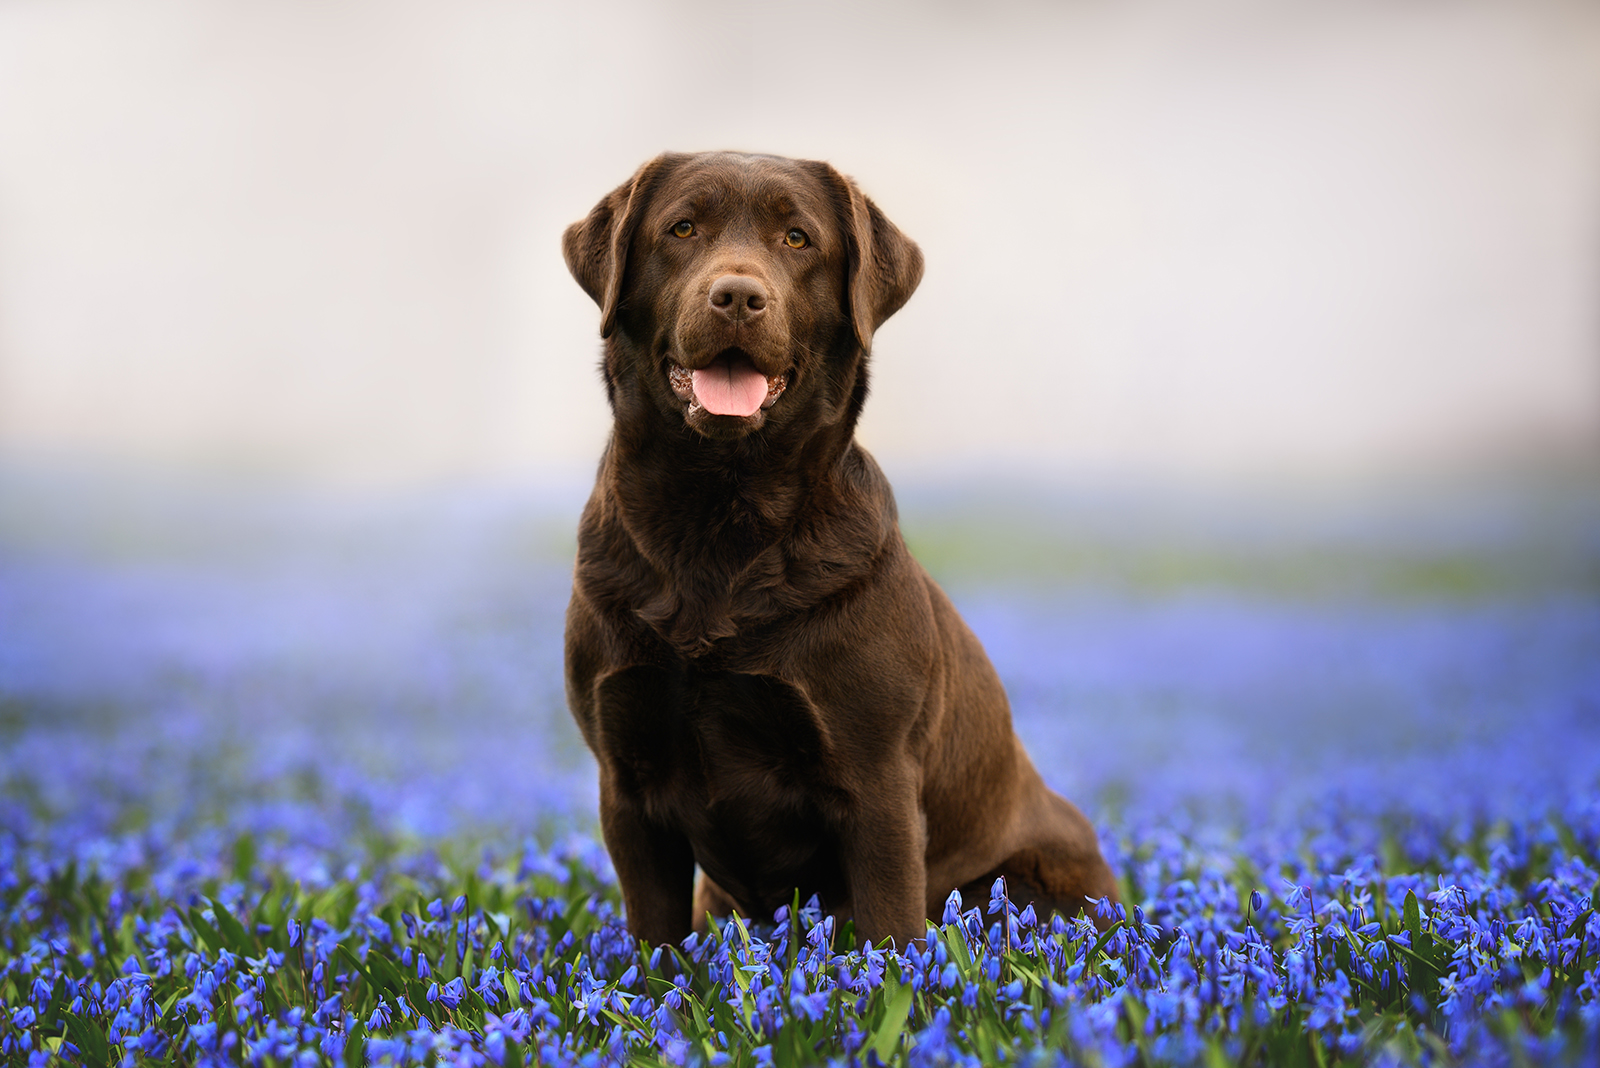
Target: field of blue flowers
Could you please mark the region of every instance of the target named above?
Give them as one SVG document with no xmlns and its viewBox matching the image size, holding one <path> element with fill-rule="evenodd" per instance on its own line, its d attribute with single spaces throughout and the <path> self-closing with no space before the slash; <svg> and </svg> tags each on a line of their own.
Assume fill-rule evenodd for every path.
<svg viewBox="0 0 1600 1068">
<path fill-rule="evenodd" d="M 595 833 L 595 774 L 563 706 L 559 638 L 579 491 L 460 490 L 360 496 L 9 470 L 0 473 L 0 1055 L 11 1064 L 1083 1064 L 1087 1065 L 1588 1064 L 1600 1062 L 1600 500 L 1592 481 L 1528 491 L 1275 504 L 1038 493 L 1027 486 L 901 493 L 908 541 L 949 589 L 1007 681 L 1018 729 L 1048 781 L 1088 810 L 1122 879 L 1122 905 L 1102 905 L 1104 927 L 1016 910 L 999 884 L 986 900 L 954 900 L 920 946 L 867 947 L 803 900 L 675 946 L 640 946 L 625 933 L 612 873 Z"/>
</svg>

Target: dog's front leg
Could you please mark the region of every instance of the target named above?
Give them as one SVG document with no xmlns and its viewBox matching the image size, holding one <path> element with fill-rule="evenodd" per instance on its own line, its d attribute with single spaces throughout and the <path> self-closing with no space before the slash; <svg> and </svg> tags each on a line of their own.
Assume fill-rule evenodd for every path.
<svg viewBox="0 0 1600 1068">
<path fill-rule="evenodd" d="M 688 838 L 679 832 L 649 820 L 637 804 L 607 785 L 603 776 L 600 803 L 602 831 L 623 895 L 628 927 L 635 937 L 656 945 L 678 943 L 690 933 L 695 859 Z"/>
<path fill-rule="evenodd" d="M 843 858 L 851 893 L 853 917 L 859 937 L 874 944 L 889 935 L 902 950 L 925 932 L 926 830 L 920 806 L 917 777 L 910 767 L 873 768 L 873 779 L 854 792 L 851 815 L 843 831 Z"/>
</svg>

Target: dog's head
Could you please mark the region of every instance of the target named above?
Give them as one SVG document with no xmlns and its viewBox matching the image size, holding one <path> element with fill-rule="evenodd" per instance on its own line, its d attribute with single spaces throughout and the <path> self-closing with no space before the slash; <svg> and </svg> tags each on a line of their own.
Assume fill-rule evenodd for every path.
<svg viewBox="0 0 1600 1068">
<path fill-rule="evenodd" d="M 812 423 L 852 422 L 865 394 L 864 361 L 874 330 L 908 300 L 922 276 L 922 253 L 855 186 L 826 163 L 730 153 L 664 154 L 647 163 L 564 233 L 563 249 L 571 273 L 602 310 L 601 336 L 608 339 L 604 370 L 610 399 L 620 419 L 648 412 L 686 425 L 707 438 L 738 439 L 767 426 L 794 425 L 803 409 Z"/>
</svg>

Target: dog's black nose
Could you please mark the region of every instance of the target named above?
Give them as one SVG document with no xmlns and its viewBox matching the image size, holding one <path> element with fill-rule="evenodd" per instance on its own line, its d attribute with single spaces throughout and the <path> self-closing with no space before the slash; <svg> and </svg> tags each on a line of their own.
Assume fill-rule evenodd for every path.
<svg viewBox="0 0 1600 1068">
<path fill-rule="evenodd" d="M 712 284 L 709 295 L 710 304 L 720 314 L 735 322 L 747 321 L 757 318 L 764 312 L 769 297 L 765 286 L 755 277 L 737 274 L 729 274 L 720 277 Z"/>
</svg>

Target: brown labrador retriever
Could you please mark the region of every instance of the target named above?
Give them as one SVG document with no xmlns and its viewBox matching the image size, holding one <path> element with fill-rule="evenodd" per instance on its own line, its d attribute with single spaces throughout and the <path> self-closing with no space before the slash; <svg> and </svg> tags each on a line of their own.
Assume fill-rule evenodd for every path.
<svg viewBox="0 0 1600 1068">
<path fill-rule="evenodd" d="M 582 521 L 566 635 L 566 685 L 571 710 L 599 764 L 601 820 L 633 933 L 651 943 L 678 942 L 707 911 L 765 918 L 794 895 L 817 895 L 868 940 L 919 938 L 953 887 L 986 895 L 995 876 L 1007 875 L 1013 899 L 1075 915 L 1088 897 L 1116 894 L 1114 880 L 1083 813 L 1046 787 L 1013 732 L 1005 691 L 978 641 L 903 543 L 888 481 L 852 435 L 867 392 L 867 356 L 874 330 L 909 299 L 922 275 L 922 253 L 848 180 L 824 162 L 717 153 L 659 155 L 564 233 L 565 262 L 602 311 L 603 377 L 616 422 Z"/>
</svg>

